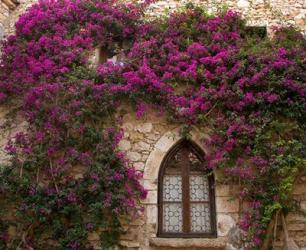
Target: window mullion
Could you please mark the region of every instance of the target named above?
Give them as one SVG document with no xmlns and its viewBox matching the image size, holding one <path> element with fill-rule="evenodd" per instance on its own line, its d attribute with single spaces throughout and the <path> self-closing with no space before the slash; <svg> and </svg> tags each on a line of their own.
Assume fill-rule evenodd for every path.
<svg viewBox="0 0 306 250">
<path fill-rule="evenodd" d="M 186 233 L 190 233 L 191 226 L 190 225 L 190 201 L 189 182 L 189 174 L 190 170 L 189 161 L 188 157 L 189 151 L 186 147 L 183 151 L 182 168 L 182 194 L 183 214 L 183 232 Z"/>
</svg>

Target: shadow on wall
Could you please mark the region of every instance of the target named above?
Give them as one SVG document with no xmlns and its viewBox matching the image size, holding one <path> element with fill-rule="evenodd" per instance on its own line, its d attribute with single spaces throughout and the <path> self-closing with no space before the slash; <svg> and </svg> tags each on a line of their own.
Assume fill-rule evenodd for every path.
<svg viewBox="0 0 306 250">
<path fill-rule="evenodd" d="M 0 39 L 1 41 L 4 37 L 5 33 L 4 28 L 2 24 L 0 24 Z"/>
</svg>

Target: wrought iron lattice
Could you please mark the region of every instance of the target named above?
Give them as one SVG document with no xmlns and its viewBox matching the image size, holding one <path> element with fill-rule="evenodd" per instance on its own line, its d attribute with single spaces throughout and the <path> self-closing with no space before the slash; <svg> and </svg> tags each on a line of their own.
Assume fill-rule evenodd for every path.
<svg viewBox="0 0 306 250">
<path fill-rule="evenodd" d="M 199 204 L 195 203 L 197 204 L 191 204 L 191 231 L 194 232 L 203 232 L 208 233 L 211 231 L 210 212 L 209 204 Z"/>
<path fill-rule="evenodd" d="M 182 232 L 183 221 L 182 214 L 182 206 L 183 205 L 174 203 L 175 204 L 164 204 L 163 208 L 164 218 L 163 229 L 164 227 L 165 232 Z"/>
<path fill-rule="evenodd" d="M 190 200 L 193 201 L 209 201 L 209 185 L 208 178 L 205 176 L 201 175 L 197 176 L 193 175 L 194 176 L 190 176 Z"/>
<path fill-rule="evenodd" d="M 182 177 L 180 176 L 166 176 L 164 177 L 163 192 L 163 200 L 166 201 L 174 202 L 175 201 L 181 201 L 182 199 Z"/>
<path fill-rule="evenodd" d="M 196 147 L 191 143 L 184 141 L 169 152 L 161 168 L 159 184 L 159 236 L 172 237 L 203 237 L 207 236 L 211 237 L 216 235 L 214 193 L 213 187 L 214 183 L 213 175 L 208 173 L 203 160 L 203 152 Z"/>
</svg>

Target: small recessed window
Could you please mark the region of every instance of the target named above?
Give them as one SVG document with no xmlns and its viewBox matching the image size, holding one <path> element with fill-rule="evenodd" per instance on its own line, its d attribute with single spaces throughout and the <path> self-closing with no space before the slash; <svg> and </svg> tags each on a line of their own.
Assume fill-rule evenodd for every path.
<svg viewBox="0 0 306 250">
<path fill-rule="evenodd" d="M 123 62 L 125 58 L 125 44 L 124 42 L 120 43 L 118 42 L 114 42 L 111 47 L 109 46 L 104 46 L 99 48 L 98 53 L 98 62 L 99 64 L 109 62 L 109 61 L 114 63 L 115 64 L 119 63 L 123 63 Z"/>
<path fill-rule="evenodd" d="M 159 215 L 158 236 L 163 237 L 215 237 L 216 235 L 214 180 L 212 172 L 207 169 L 203 157 L 204 154 L 198 146 L 188 141 L 182 141 L 171 150 L 166 157 L 161 167 L 159 178 Z"/>
<path fill-rule="evenodd" d="M 246 31 L 247 35 L 254 37 L 265 38 L 267 35 L 267 30 L 266 26 L 248 26 L 247 28 L 246 26 Z"/>
</svg>

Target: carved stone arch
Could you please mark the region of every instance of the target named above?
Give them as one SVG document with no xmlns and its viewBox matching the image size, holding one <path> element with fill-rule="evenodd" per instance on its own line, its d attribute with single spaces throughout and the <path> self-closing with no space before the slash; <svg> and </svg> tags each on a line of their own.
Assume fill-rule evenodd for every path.
<svg viewBox="0 0 306 250">
<path fill-rule="evenodd" d="M 144 170 L 144 180 L 158 180 L 158 176 L 160 167 L 164 158 L 172 147 L 179 142 L 182 138 L 180 134 L 180 126 L 171 131 L 166 132 L 156 143 L 154 148 L 150 154 L 146 162 Z M 198 128 L 194 127 L 191 133 L 191 141 L 197 145 L 205 154 L 209 153 L 209 148 L 204 145 L 201 141 L 204 138 L 209 138 L 208 134 L 201 133 Z"/>
<path fill-rule="evenodd" d="M 216 221 L 215 198 L 215 181 L 213 173 L 210 169 L 206 168 L 205 154 L 198 145 L 191 140 L 184 139 L 182 138 L 171 148 L 164 158 L 159 171 L 158 184 L 158 237 L 168 237 L 172 238 L 176 237 L 189 238 L 212 238 L 216 237 Z"/>
<path fill-rule="evenodd" d="M 180 134 L 180 126 L 174 129 L 165 133 L 156 143 L 153 149 L 149 155 L 145 165 L 143 176 L 144 176 L 144 186 L 148 191 L 148 196 L 144 203 L 146 206 L 146 223 L 154 226 L 157 234 L 157 223 L 158 211 L 157 207 L 158 203 L 158 183 L 159 171 L 162 164 L 163 160 L 168 153 L 171 148 L 181 140 L 182 140 L 182 136 Z M 199 147 L 205 154 L 209 153 L 209 148 L 204 145 L 201 140 L 205 138 L 209 138 L 209 136 L 198 129 L 195 126 L 191 132 L 191 141 Z"/>
<path fill-rule="evenodd" d="M 157 141 L 146 162 L 144 170 L 144 186 L 148 191 L 148 197 L 143 203 L 145 206 L 145 224 L 154 230 L 155 236 L 156 237 L 158 230 L 158 182 L 159 172 L 163 161 L 171 148 L 179 142 L 183 138 L 180 134 L 180 127 L 179 127 L 167 132 Z M 219 186 L 218 179 L 222 177 L 222 172 L 214 170 L 214 176 L 217 181 L 215 189 L 217 232 L 217 241 L 223 241 L 228 234 L 230 229 L 235 226 L 235 221 L 238 216 L 238 208 L 236 200 L 234 201 L 229 201 L 228 186 Z M 209 147 L 202 142 L 203 139 L 209 139 L 209 136 L 206 130 L 199 130 L 198 128 L 194 127 L 191 133 L 191 141 L 197 145 L 206 155 L 210 152 Z M 176 239 L 175 243 L 181 242 Z M 198 240 L 205 245 L 202 241 L 203 239 Z M 210 239 L 209 242 L 215 242 Z M 221 245 L 226 244 L 221 242 Z M 231 215 L 228 214 L 229 211 Z"/>
</svg>

